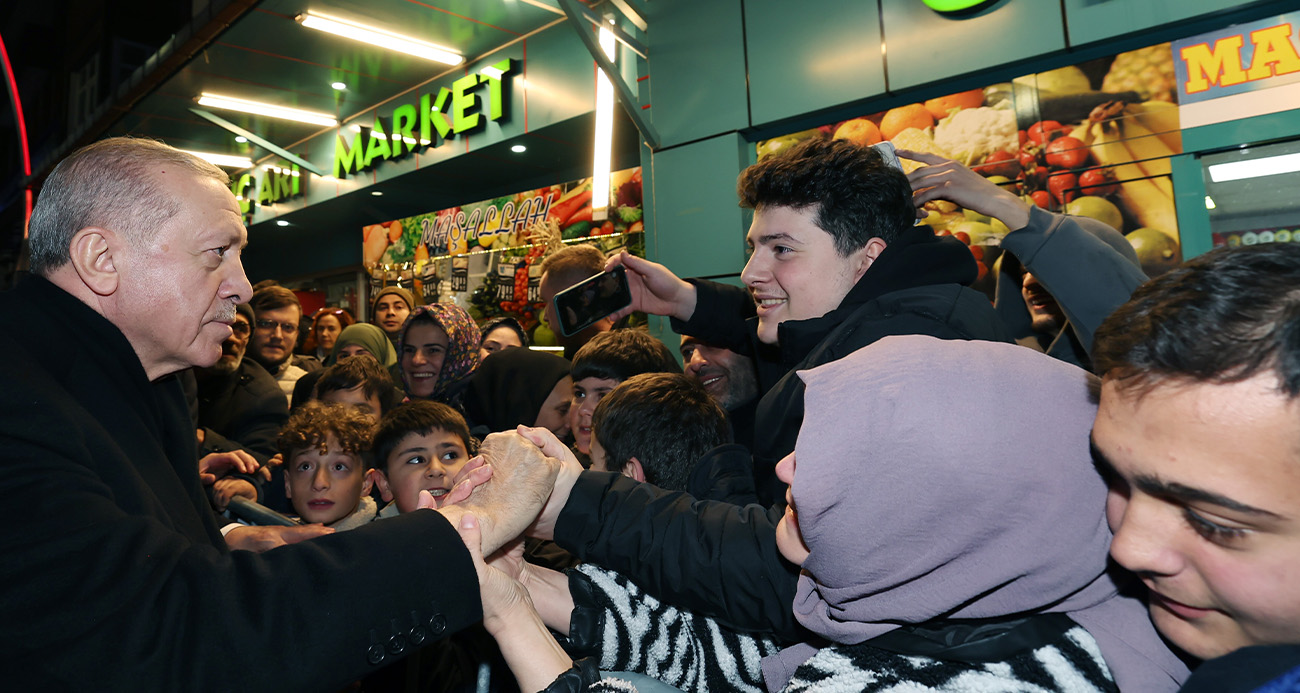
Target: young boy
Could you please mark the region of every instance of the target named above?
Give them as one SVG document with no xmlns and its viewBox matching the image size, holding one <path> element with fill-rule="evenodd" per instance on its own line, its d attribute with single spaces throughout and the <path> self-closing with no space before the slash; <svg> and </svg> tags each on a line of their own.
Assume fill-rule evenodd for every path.
<svg viewBox="0 0 1300 693">
<path fill-rule="evenodd" d="M 570 410 L 570 423 L 577 451 L 585 456 L 591 454 L 592 416 L 598 402 L 624 380 L 643 373 L 683 373 L 668 347 L 642 329 L 620 329 L 601 333 L 595 336 L 578 350 L 574 357 L 571 372 L 573 383 L 573 398 Z"/>
<path fill-rule="evenodd" d="M 647 373 L 631 377 L 613 389 L 595 408 L 592 418 L 593 437 L 591 447 L 592 470 L 620 472 L 631 478 L 653 484 L 667 490 L 686 491 L 698 499 L 721 500 L 738 503 L 755 502 L 750 459 L 743 446 L 731 445 L 730 429 L 725 412 L 699 382 L 683 374 L 669 373 Z"/>
<path fill-rule="evenodd" d="M 341 360 L 325 369 L 314 387 L 314 398 L 324 402 L 343 404 L 356 408 L 376 422 L 390 408 L 396 405 L 400 398 L 389 373 L 371 356 L 363 354 Z"/>
<path fill-rule="evenodd" d="M 459 412 L 445 404 L 424 400 L 399 405 L 381 418 L 373 439 L 375 467 L 372 477 L 383 499 L 389 502 L 379 516 L 385 517 L 417 510 L 420 491 L 427 490 L 437 498 L 451 490 L 453 479 L 477 449 L 477 441 L 471 437 L 467 424 Z"/>
<path fill-rule="evenodd" d="M 365 454 L 368 450 L 373 423 L 370 418 L 350 406 L 310 401 L 291 416 L 278 439 L 279 449 L 284 458 L 285 493 L 295 511 L 304 522 L 329 526 L 338 531 L 351 529 L 373 520 L 376 514 L 376 504 L 368 496 L 372 484 L 366 474 Z"/>
</svg>

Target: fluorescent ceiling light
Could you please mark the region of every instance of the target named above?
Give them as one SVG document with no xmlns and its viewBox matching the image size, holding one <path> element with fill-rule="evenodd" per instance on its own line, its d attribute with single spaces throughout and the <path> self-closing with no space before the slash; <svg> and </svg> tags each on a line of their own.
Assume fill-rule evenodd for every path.
<svg viewBox="0 0 1300 693">
<path fill-rule="evenodd" d="M 347 86 L 346 84 L 342 82 L 337 81 L 331 83 L 331 87 L 336 90 L 346 90 Z"/>
<path fill-rule="evenodd" d="M 592 195 L 593 220 L 603 220 L 607 218 L 607 211 L 610 195 L 610 174 L 612 155 L 612 134 L 614 99 L 613 86 L 608 75 L 602 70 L 597 70 Z M 613 33 L 603 25 L 599 32 L 599 44 L 606 56 L 612 63 L 615 57 L 615 43 Z"/>
<path fill-rule="evenodd" d="M 373 196 L 382 196 L 384 192 L 376 190 L 369 193 Z"/>
<path fill-rule="evenodd" d="M 516 144 L 511 147 L 511 151 L 517 153 L 521 153 L 526 151 L 527 147 L 521 144 Z"/>
<path fill-rule="evenodd" d="M 310 11 L 295 18 L 305 27 L 316 29 L 361 42 L 450 65 L 459 65 L 465 58 L 450 49 L 418 39 L 382 29 L 361 24 L 348 20 Z"/>
<path fill-rule="evenodd" d="M 247 143 L 248 141 L 247 137 L 241 136 L 237 136 L 234 140 L 238 143 Z"/>
<path fill-rule="evenodd" d="M 1289 173 L 1300 171 L 1300 152 L 1281 155 L 1227 163 L 1209 165 L 1208 169 L 1212 182 L 1222 182 Z"/>
<path fill-rule="evenodd" d="M 337 126 L 337 120 L 326 114 L 291 108 L 204 92 L 198 101 L 199 105 L 207 106 L 213 108 L 229 110 L 330 127 Z"/>
<path fill-rule="evenodd" d="M 290 223 L 284 220 L 277 220 L 275 225 L 279 226 L 284 227 L 289 225 Z"/>
<path fill-rule="evenodd" d="M 186 150 L 181 150 L 218 166 L 237 168 L 252 168 L 254 163 L 247 157 L 214 153 Z"/>
</svg>

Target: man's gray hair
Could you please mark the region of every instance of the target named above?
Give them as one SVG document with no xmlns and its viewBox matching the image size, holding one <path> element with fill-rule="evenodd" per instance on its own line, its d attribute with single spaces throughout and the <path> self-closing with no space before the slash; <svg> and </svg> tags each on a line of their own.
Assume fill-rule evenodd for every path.
<svg viewBox="0 0 1300 693">
<path fill-rule="evenodd" d="M 46 275 L 69 262 L 71 240 L 80 229 L 96 226 L 120 232 L 132 243 L 140 243 L 151 236 L 151 232 L 180 211 L 181 203 L 161 191 L 152 171 L 160 164 L 178 166 L 201 178 L 210 178 L 228 187 L 230 179 L 225 172 L 210 163 L 158 141 L 146 138 L 117 137 L 101 140 L 81 148 L 60 162 L 44 183 L 31 217 L 29 228 L 30 265 L 33 273 Z"/>
</svg>

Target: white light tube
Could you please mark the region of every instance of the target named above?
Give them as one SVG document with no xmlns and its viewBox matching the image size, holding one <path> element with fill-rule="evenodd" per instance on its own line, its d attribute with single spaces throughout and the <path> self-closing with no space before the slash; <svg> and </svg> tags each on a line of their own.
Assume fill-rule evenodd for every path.
<svg viewBox="0 0 1300 693">
<path fill-rule="evenodd" d="M 1216 183 L 1237 180 L 1296 172 L 1300 170 L 1300 152 L 1281 155 L 1227 163 L 1209 165 L 1208 170 L 1212 181 Z"/>
<path fill-rule="evenodd" d="M 285 107 L 226 96 L 204 92 L 198 101 L 199 105 L 215 108 L 319 125 L 327 127 L 337 126 L 337 120 L 326 114 Z"/>
<path fill-rule="evenodd" d="M 299 15 L 295 18 L 305 27 L 323 31 L 347 38 L 395 51 L 450 65 L 458 65 L 465 59 L 450 49 L 418 39 L 382 29 L 361 24 L 348 20 L 323 14 L 309 10 L 304 14 Z"/>
<path fill-rule="evenodd" d="M 598 70 L 596 89 L 595 126 L 592 197 L 593 220 L 599 221 L 607 219 L 607 209 L 610 197 L 610 172 L 612 156 L 612 132 L 614 99 L 613 86 L 608 75 L 602 70 Z M 599 33 L 599 43 L 606 56 L 612 63 L 614 59 L 615 43 L 614 34 L 602 26 Z"/>
<path fill-rule="evenodd" d="M 247 157 L 246 157 L 188 150 L 180 150 L 218 166 L 237 168 L 252 168 L 254 163 Z"/>
</svg>

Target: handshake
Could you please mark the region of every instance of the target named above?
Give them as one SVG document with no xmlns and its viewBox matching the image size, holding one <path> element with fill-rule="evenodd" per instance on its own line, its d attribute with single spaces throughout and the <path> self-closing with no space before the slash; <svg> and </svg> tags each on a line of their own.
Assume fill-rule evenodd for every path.
<svg viewBox="0 0 1300 693">
<path fill-rule="evenodd" d="M 456 528 L 466 513 L 472 513 L 478 520 L 482 538 L 482 553 L 488 555 L 527 532 L 532 537 L 552 539 L 555 522 L 583 468 L 570 451 L 548 429 L 520 426 L 516 432 L 492 433 L 485 438 L 476 457 L 470 460 L 455 478 L 451 492 L 435 500 L 427 491 L 420 494 L 420 507 L 437 510 Z"/>
</svg>

